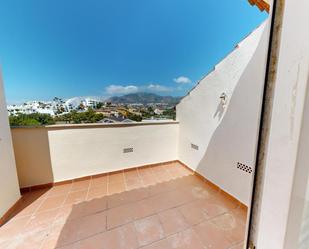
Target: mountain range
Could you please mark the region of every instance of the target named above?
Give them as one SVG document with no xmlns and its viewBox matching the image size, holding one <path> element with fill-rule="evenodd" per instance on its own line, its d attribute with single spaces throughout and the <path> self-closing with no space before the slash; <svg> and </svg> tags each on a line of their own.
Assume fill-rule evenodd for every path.
<svg viewBox="0 0 309 249">
<path fill-rule="evenodd" d="M 110 98 L 106 100 L 107 102 L 116 103 L 134 104 L 135 103 L 149 104 L 152 103 L 161 103 L 165 104 L 174 105 L 178 104 L 181 99 L 181 97 L 166 96 L 161 96 L 156 94 L 143 92 L 138 92 L 140 93 L 125 94 L 127 95 L 119 96 L 115 96 Z"/>
</svg>

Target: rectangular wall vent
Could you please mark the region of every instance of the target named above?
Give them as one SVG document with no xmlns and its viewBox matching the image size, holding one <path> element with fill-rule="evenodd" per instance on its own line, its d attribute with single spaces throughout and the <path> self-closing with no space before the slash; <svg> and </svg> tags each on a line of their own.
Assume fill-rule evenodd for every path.
<svg viewBox="0 0 309 249">
<path fill-rule="evenodd" d="M 243 171 L 249 174 L 251 174 L 253 172 L 252 167 L 251 167 L 239 162 L 237 162 L 237 167 L 238 169 Z"/>
<path fill-rule="evenodd" d="M 123 153 L 129 153 L 133 152 L 133 148 L 124 148 L 123 151 Z"/>
<path fill-rule="evenodd" d="M 191 148 L 197 150 L 199 149 L 199 146 L 191 143 Z"/>
</svg>

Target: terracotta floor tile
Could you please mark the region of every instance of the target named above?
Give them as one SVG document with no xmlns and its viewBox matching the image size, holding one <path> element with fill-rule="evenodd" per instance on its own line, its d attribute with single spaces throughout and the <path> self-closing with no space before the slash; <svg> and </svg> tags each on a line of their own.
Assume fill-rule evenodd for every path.
<svg viewBox="0 0 309 249">
<path fill-rule="evenodd" d="M 43 230 L 49 228 L 57 215 L 59 211 L 59 209 L 53 209 L 51 210 L 50 210 L 34 214 L 27 225 L 27 229 L 36 229 Z"/>
<path fill-rule="evenodd" d="M 184 176 L 183 172 L 179 170 L 179 169 L 175 167 L 172 167 L 167 170 L 170 175 L 175 179 L 175 178 L 179 178 L 183 176 Z"/>
<path fill-rule="evenodd" d="M 48 197 L 61 195 L 65 195 L 68 194 L 72 186 L 71 182 L 70 184 L 66 184 L 55 186 L 48 191 Z"/>
<path fill-rule="evenodd" d="M 76 249 L 76 248 L 75 244 L 71 244 L 71 245 L 64 246 L 60 248 L 56 248 L 59 249 Z"/>
<path fill-rule="evenodd" d="M 184 191 L 188 194 L 190 194 L 192 198 L 197 199 L 209 199 L 213 197 L 212 193 L 207 190 L 204 186 L 190 185 L 186 186 L 188 187 L 182 189 L 182 191 Z"/>
<path fill-rule="evenodd" d="M 158 216 L 154 216 L 148 217 L 134 222 L 137 234 L 137 238 L 140 246 L 144 246 L 164 238 L 164 232 L 159 220 Z"/>
<path fill-rule="evenodd" d="M 189 176 L 185 176 L 177 179 L 177 181 L 179 184 L 178 188 L 187 188 L 198 187 L 203 188 L 208 191 L 211 189 L 207 187 L 206 182 L 201 180 L 199 177 L 192 175 Z"/>
<path fill-rule="evenodd" d="M 66 200 L 65 201 L 64 205 L 69 205 L 79 203 L 85 200 L 86 199 L 87 191 L 88 190 L 81 190 L 83 191 L 78 191 L 69 193 Z"/>
<path fill-rule="evenodd" d="M 155 177 L 156 176 L 150 175 L 142 175 L 141 178 L 143 185 L 143 186 L 148 187 L 146 186 L 151 186 L 157 184 L 158 182 Z"/>
<path fill-rule="evenodd" d="M 201 241 L 196 234 L 192 229 L 188 229 L 184 231 L 183 231 L 172 236 L 167 239 L 168 243 L 170 247 L 168 248 L 179 249 L 205 249 Z M 217 249 L 215 246 L 213 249 Z"/>
<path fill-rule="evenodd" d="M 6 241 L 0 242 L 0 248 L 6 249 L 9 248 L 7 249 L 13 248 L 12 242 L 13 243 L 14 243 L 13 240 L 8 240 L 10 241 Z"/>
<path fill-rule="evenodd" d="M 171 191 L 170 191 L 158 194 L 151 197 L 150 198 L 151 201 L 157 212 L 159 212 L 172 208 L 182 205 L 191 200 L 191 197 L 177 190 L 173 190 Z"/>
<path fill-rule="evenodd" d="M 245 235 L 245 227 L 236 216 L 231 213 L 226 213 L 210 220 L 210 222 L 218 226 L 224 234 L 224 235 L 230 242 L 234 244 L 237 243 L 244 241 Z"/>
<path fill-rule="evenodd" d="M 64 223 L 68 220 L 80 218 L 89 215 L 105 211 L 107 208 L 107 198 L 105 197 L 100 197 L 102 198 L 98 198 L 88 201 L 86 201 L 79 203 L 71 205 L 66 205 L 60 208 L 56 218 L 57 223 Z"/>
<path fill-rule="evenodd" d="M 124 205 L 107 210 L 107 228 L 110 229 L 114 228 L 133 221 L 135 219 L 136 209 L 136 205 L 132 204 L 126 204 L 128 205 Z"/>
<path fill-rule="evenodd" d="M 157 177 L 162 176 L 163 178 L 164 174 L 166 176 L 170 176 L 169 172 L 166 170 L 165 169 L 165 168 L 158 166 L 155 166 L 151 167 L 152 174 L 158 179 L 160 179 Z"/>
<path fill-rule="evenodd" d="M 91 236 L 101 233 L 105 231 L 106 231 L 106 213 L 102 212 L 100 213 L 98 213 L 81 218 L 80 225 L 78 232 L 78 238 L 80 239 L 84 239 Z"/>
<path fill-rule="evenodd" d="M 90 184 L 90 189 L 92 188 L 96 188 L 100 187 L 101 188 L 105 188 L 103 187 L 107 188 L 108 178 L 107 174 L 106 176 L 103 176 L 92 178 Z"/>
<path fill-rule="evenodd" d="M 83 190 L 87 190 L 90 184 L 90 180 L 88 179 L 86 180 L 79 180 L 72 183 L 72 186 L 70 192 L 80 191 Z"/>
<path fill-rule="evenodd" d="M 15 237 L 19 235 L 24 229 L 27 224 L 28 224 L 30 220 L 30 216 L 23 216 L 25 217 L 14 218 L 9 221 L 1 227 L 0 228 L 0 242 L 2 243 L 5 241 L 10 240 Z"/>
<path fill-rule="evenodd" d="M 84 181 L 78 181 L 73 184 L 58 185 L 52 188 L 34 191 L 23 195 L 20 207 L 16 211 L 13 218 L 6 224 L 0 228 L 0 248 L 11 249 L 21 248 L 26 249 L 132 249 L 140 248 L 147 249 L 221 249 L 241 249 L 244 238 L 247 210 L 239 208 L 239 204 L 210 183 L 202 180 L 177 162 L 173 163 L 135 169 L 97 177 Z"/>
<path fill-rule="evenodd" d="M 189 225 L 194 225 L 199 223 L 209 218 L 204 207 L 205 205 L 205 201 L 198 200 L 184 205 L 178 208 L 179 211 L 181 212 L 185 219 L 187 223 L 191 224 Z"/>
<path fill-rule="evenodd" d="M 193 172 L 187 168 L 183 166 L 182 166 L 178 167 L 178 169 L 179 173 L 183 176 L 187 176 L 195 174 Z"/>
<path fill-rule="evenodd" d="M 30 231 L 26 233 L 19 236 L 19 238 L 14 241 L 16 242 L 13 247 L 13 248 L 18 249 L 40 249 L 41 245 L 47 234 L 46 231 L 42 231 L 34 232 Z"/>
<path fill-rule="evenodd" d="M 175 207 L 174 209 L 170 209 L 166 211 L 164 211 L 158 214 L 166 236 L 168 236 L 184 230 L 188 228 L 190 226 L 189 225 L 185 220 L 181 213 Z"/>
<path fill-rule="evenodd" d="M 107 186 L 105 187 L 97 188 L 93 188 L 89 189 L 87 196 L 87 200 L 93 200 L 91 199 L 103 197 L 108 195 L 107 192 Z"/>
<path fill-rule="evenodd" d="M 108 174 L 108 184 L 112 184 L 121 182 L 122 184 L 124 181 L 124 173 L 122 172 L 115 172 L 117 173 L 112 173 Z"/>
<path fill-rule="evenodd" d="M 231 210 L 237 208 L 239 204 L 233 199 L 227 195 L 225 194 L 220 193 L 216 195 L 215 195 L 211 198 L 211 202 L 215 204 L 219 205 L 224 208 L 228 210 Z"/>
<path fill-rule="evenodd" d="M 67 196 L 65 195 L 59 195 L 61 196 L 50 197 L 46 198 L 37 210 L 36 212 L 40 212 L 52 209 L 59 208 L 64 204 L 64 200 L 65 201 Z"/>
<path fill-rule="evenodd" d="M 22 198 L 20 206 L 17 208 L 12 217 L 19 217 L 28 216 L 34 213 L 39 207 L 45 199 L 38 199 L 34 201 L 29 201 Z"/>
<path fill-rule="evenodd" d="M 158 182 L 164 182 L 172 180 L 172 179 L 171 175 L 167 172 L 159 172 L 154 174 Z"/>
<path fill-rule="evenodd" d="M 55 249 L 57 244 L 57 239 L 53 239 L 55 240 L 47 240 L 43 241 L 42 245 L 41 245 L 40 249 Z"/>
<path fill-rule="evenodd" d="M 155 207 L 150 199 L 146 199 L 139 201 L 132 204 L 134 207 L 135 212 L 134 217 L 134 219 L 140 219 L 149 216 L 153 215 L 157 212 L 156 211 Z"/>
<path fill-rule="evenodd" d="M 123 192 L 125 191 L 125 185 L 124 181 L 119 181 L 121 182 L 109 183 L 108 186 L 108 194 L 111 195 Z"/>
<path fill-rule="evenodd" d="M 153 196 L 149 198 L 150 203 L 152 203 L 153 207 L 156 212 L 160 212 L 171 208 L 173 207 L 173 201 L 169 199 L 166 195 L 160 194 Z"/>
<path fill-rule="evenodd" d="M 247 210 L 243 208 L 236 208 L 238 209 L 234 209 L 229 212 L 236 216 L 237 219 L 244 225 L 246 225 L 247 221 Z"/>
<path fill-rule="evenodd" d="M 60 248 L 60 247 L 55 248 L 57 249 L 76 249 L 76 248 L 75 244 L 69 244 L 71 245 L 64 246 Z M 49 248 L 52 249 L 56 249 L 54 248 Z M 44 248 L 39 248 L 42 249 Z"/>
<path fill-rule="evenodd" d="M 193 196 L 192 192 L 186 189 L 181 190 L 177 189 L 170 191 L 166 193 L 165 192 L 166 197 L 171 199 L 173 203 L 173 207 L 174 207 L 186 204 L 186 203 L 195 201 L 195 197 Z"/>
<path fill-rule="evenodd" d="M 205 246 L 208 248 L 225 249 L 229 248 L 232 244 L 225 238 L 224 234 L 220 228 L 219 228 L 214 224 L 208 221 L 204 221 L 193 228 L 196 233 L 203 244 Z"/>
<path fill-rule="evenodd" d="M 48 231 L 48 233 L 42 244 L 40 249 L 52 249 L 56 248 L 58 241 L 58 239 L 60 235 L 63 228 L 63 224 L 56 224 L 58 225 L 53 224 L 51 228 Z"/>
<path fill-rule="evenodd" d="M 75 249 L 79 248 L 78 243 L 79 245 L 80 238 L 78 235 L 78 231 L 80 227 L 79 220 L 74 220 L 76 221 L 71 221 L 64 225 L 59 225 L 53 226 L 44 242 L 43 243 L 41 248 L 39 249 L 52 249 L 59 248 L 64 249 L 66 248 Z M 76 226 L 76 229 L 74 229 L 74 226 Z M 65 247 L 64 244 L 68 244 Z M 70 242 L 72 241 L 77 241 L 75 242 Z"/>
<path fill-rule="evenodd" d="M 108 200 L 107 197 L 100 197 L 102 198 L 98 198 L 85 202 L 83 202 L 83 205 L 82 216 L 85 216 L 101 212 L 105 211 L 107 208 L 107 204 Z"/>
<path fill-rule="evenodd" d="M 103 245 L 102 249 L 136 249 L 138 246 L 138 244 L 136 236 L 136 231 L 133 224 L 131 223 L 126 225 L 125 225 L 107 232 L 103 234 L 104 238 L 103 241 Z"/>
<path fill-rule="evenodd" d="M 172 190 L 176 189 L 177 187 L 173 181 L 169 181 L 171 182 L 160 182 L 162 183 L 156 182 L 156 184 L 154 185 L 149 187 L 149 193 L 152 197 L 152 195 L 156 195 L 161 193 L 165 193 Z"/>
<path fill-rule="evenodd" d="M 63 226 L 59 235 L 57 243 L 57 247 L 65 246 L 66 245 L 71 244 L 79 240 L 78 232 L 80 228 L 81 224 L 81 219 L 76 219 L 72 220 L 68 220 Z"/>
<path fill-rule="evenodd" d="M 220 189 L 216 186 L 215 186 L 211 183 L 207 182 L 209 181 L 204 181 L 205 187 L 207 190 L 208 191 L 213 195 L 220 194 Z"/>
<path fill-rule="evenodd" d="M 149 176 L 153 175 L 151 170 L 147 165 L 146 167 L 142 167 L 138 168 L 138 173 L 140 177 L 145 176 Z"/>
<path fill-rule="evenodd" d="M 170 241 L 167 239 L 164 239 L 160 240 L 156 242 L 150 244 L 144 247 L 141 248 L 145 249 L 170 249 L 172 248 L 170 244 Z"/>
<path fill-rule="evenodd" d="M 59 223 L 64 223 L 68 220 L 73 219 L 80 218 L 83 216 L 84 206 L 86 204 L 82 203 L 78 203 L 80 204 L 70 205 L 66 205 L 60 208 L 57 214 L 54 222 Z"/>
<path fill-rule="evenodd" d="M 229 211 L 225 206 L 226 205 L 221 205 L 220 203 L 216 203 L 211 201 L 205 201 L 204 206 L 205 211 L 209 217 L 210 218 L 215 217 Z"/>
<path fill-rule="evenodd" d="M 93 236 L 89 238 L 82 240 L 76 243 L 75 242 L 74 249 L 103 249 L 105 237 L 104 234 L 99 234 L 94 236 Z M 58 248 L 61 249 L 63 248 Z M 110 249 L 112 249 L 111 247 Z"/>
<path fill-rule="evenodd" d="M 124 176 L 126 181 L 131 180 L 135 180 L 140 178 L 138 172 L 136 168 L 135 169 L 131 169 L 127 170 L 124 171 Z"/>
<path fill-rule="evenodd" d="M 135 178 L 137 179 L 132 179 L 126 180 L 126 190 L 128 191 L 140 188 L 144 187 L 143 186 L 142 180 L 139 178 Z"/>
<path fill-rule="evenodd" d="M 230 249 L 245 249 L 244 243 L 239 243 L 241 244 L 235 245 L 229 248 Z"/>
<path fill-rule="evenodd" d="M 122 205 L 127 204 L 133 202 L 139 201 L 148 197 L 149 196 L 148 189 L 145 188 L 141 188 L 139 189 L 128 191 L 121 193 L 112 195 L 108 197 L 108 207 L 111 208 Z"/>
<path fill-rule="evenodd" d="M 30 192 L 25 194 L 24 196 L 27 200 L 32 201 L 45 198 L 47 197 L 50 190 L 50 188 L 46 188 L 48 189 L 43 189 L 32 191 Z"/>
</svg>

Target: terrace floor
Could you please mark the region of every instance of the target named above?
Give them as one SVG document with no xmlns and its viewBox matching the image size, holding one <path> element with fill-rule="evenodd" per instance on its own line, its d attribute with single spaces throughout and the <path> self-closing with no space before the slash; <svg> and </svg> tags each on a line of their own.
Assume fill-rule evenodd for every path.
<svg viewBox="0 0 309 249">
<path fill-rule="evenodd" d="M 133 249 L 137 248 L 152 249 L 169 249 L 173 248 L 182 249 L 242 249 L 245 233 L 246 211 L 239 203 L 200 178 L 177 162 L 162 165 L 129 170 L 57 186 L 47 189 L 27 193 L 22 196 L 22 205 L 11 220 L 0 228 L 0 249 L 52 249 L 56 248 L 69 249 Z"/>
</svg>

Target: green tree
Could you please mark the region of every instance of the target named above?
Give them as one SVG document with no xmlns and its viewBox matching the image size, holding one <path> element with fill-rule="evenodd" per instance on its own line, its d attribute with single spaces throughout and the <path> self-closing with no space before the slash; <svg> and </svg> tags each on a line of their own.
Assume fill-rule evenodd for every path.
<svg viewBox="0 0 309 249">
<path fill-rule="evenodd" d="M 93 109 L 89 108 L 87 111 L 83 112 L 78 112 L 75 110 L 67 114 L 61 115 L 56 118 L 56 121 L 63 121 L 67 123 L 73 123 L 77 124 L 82 123 L 95 123 L 103 119 L 104 117 L 104 115 L 100 113 L 96 113 Z"/>
<path fill-rule="evenodd" d="M 163 116 L 166 116 L 164 117 L 169 118 L 175 120 L 176 118 L 176 112 L 175 108 L 169 108 L 171 109 L 167 109 L 163 111 Z"/>
<path fill-rule="evenodd" d="M 103 103 L 101 102 L 100 102 L 96 104 L 96 109 L 101 109 L 103 107 Z"/>
<path fill-rule="evenodd" d="M 50 125 L 55 123 L 54 119 L 49 115 L 47 114 L 43 114 L 35 113 L 33 114 L 19 114 L 15 116 L 11 116 L 9 117 L 10 125 L 13 126 L 26 126 L 45 125 Z"/>
<path fill-rule="evenodd" d="M 127 116 L 127 118 L 137 122 L 141 122 L 142 120 L 142 116 L 134 114 L 133 114 L 129 112 Z"/>
</svg>

